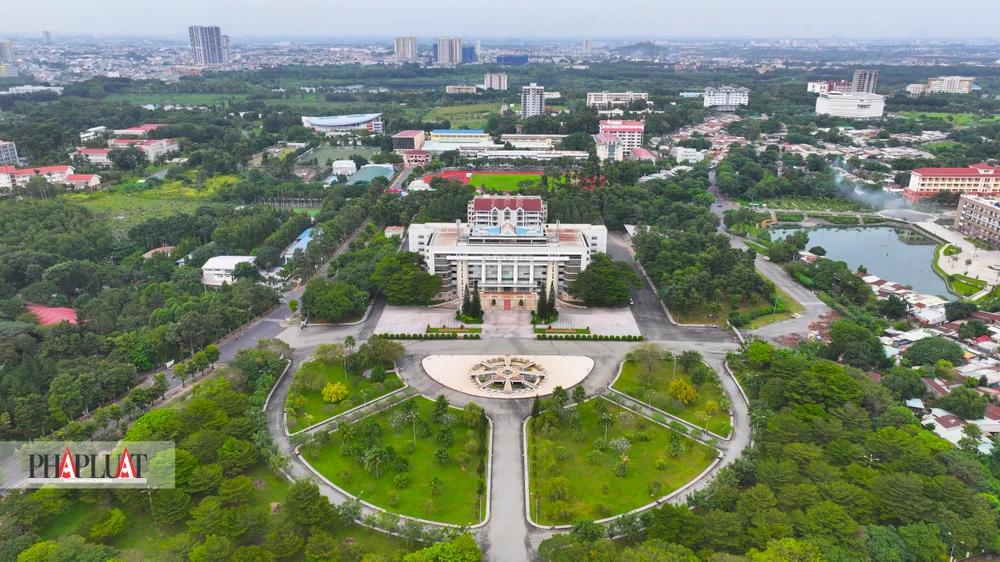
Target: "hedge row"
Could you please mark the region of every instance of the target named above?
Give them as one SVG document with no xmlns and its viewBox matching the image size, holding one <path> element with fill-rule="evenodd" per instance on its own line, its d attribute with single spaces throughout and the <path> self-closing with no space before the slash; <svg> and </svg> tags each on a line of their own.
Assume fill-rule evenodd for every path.
<svg viewBox="0 0 1000 562">
<path fill-rule="evenodd" d="M 613 336 L 607 335 L 583 334 L 536 334 L 536 340 L 584 340 L 607 341 L 644 341 L 643 335 L 636 336 L 630 335 L 621 336 L 617 335 Z"/>
<path fill-rule="evenodd" d="M 437 339 L 458 339 L 460 334 L 452 332 L 450 333 L 435 333 L 413 334 L 378 334 L 372 337 L 378 337 L 387 339 L 414 340 Z M 481 334 L 474 333 L 461 334 L 461 339 L 477 340 L 481 339 Z"/>
</svg>

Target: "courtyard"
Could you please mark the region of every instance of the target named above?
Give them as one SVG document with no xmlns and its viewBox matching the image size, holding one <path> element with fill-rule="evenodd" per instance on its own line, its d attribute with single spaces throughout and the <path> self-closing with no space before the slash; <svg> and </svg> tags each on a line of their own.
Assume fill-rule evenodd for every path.
<svg viewBox="0 0 1000 562">
<path fill-rule="evenodd" d="M 578 384 L 591 373 L 594 367 L 593 359 L 581 356 L 513 356 L 461 355 L 431 355 L 423 359 L 422 366 L 427 375 L 444 386 L 472 396 L 491 398 L 528 398 L 550 395 L 555 387 L 569 388 Z"/>
</svg>

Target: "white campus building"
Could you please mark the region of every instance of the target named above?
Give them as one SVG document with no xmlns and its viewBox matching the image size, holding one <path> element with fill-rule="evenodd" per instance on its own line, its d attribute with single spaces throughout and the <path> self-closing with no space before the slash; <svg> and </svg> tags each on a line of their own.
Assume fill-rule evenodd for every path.
<svg viewBox="0 0 1000 562">
<path fill-rule="evenodd" d="M 739 105 L 746 106 L 749 102 L 749 96 L 750 90 L 744 87 L 726 86 L 722 86 L 718 88 L 709 87 L 705 90 L 703 103 L 704 107 L 711 107 L 721 111 L 734 111 Z"/>
<path fill-rule="evenodd" d="M 636 100 L 641 100 L 648 101 L 649 93 L 641 93 L 628 91 L 624 92 L 611 92 L 605 91 L 603 92 L 592 92 L 587 94 L 586 106 L 591 107 L 604 107 L 628 104 Z"/>
<path fill-rule="evenodd" d="M 828 92 L 819 94 L 814 111 L 818 114 L 823 114 L 840 117 L 859 119 L 876 119 L 882 117 L 885 106 L 884 96 L 875 94 L 857 93 Z"/>
<path fill-rule="evenodd" d="M 484 89 L 508 90 L 508 79 L 506 73 L 486 73 L 484 79 Z"/>
<path fill-rule="evenodd" d="M 522 87 L 520 117 L 525 119 L 545 113 L 545 93 L 544 86 L 540 86 L 535 83 L 530 84 Z"/>
<path fill-rule="evenodd" d="M 202 267 L 203 273 L 203 284 L 209 286 L 220 286 L 224 283 L 233 284 L 233 279 L 232 275 L 237 264 L 246 262 L 253 264 L 256 258 L 253 256 L 215 256 L 206 261 Z"/>
<path fill-rule="evenodd" d="M 481 292 L 505 295 L 517 299 L 535 293 L 540 285 L 553 286 L 561 293 L 590 262 L 592 254 L 607 252 L 607 228 L 601 225 L 547 223 L 547 206 L 539 196 L 481 197 L 474 198 L 468 207 L 468 222 L 411 224 L 408 237 L 409 251 L 420 253 L 424 257 L 429 272 L 443 278 L 442 295 L 451 298 L 461 297 L 466 288 L 477 285 Z"/>
</svg>

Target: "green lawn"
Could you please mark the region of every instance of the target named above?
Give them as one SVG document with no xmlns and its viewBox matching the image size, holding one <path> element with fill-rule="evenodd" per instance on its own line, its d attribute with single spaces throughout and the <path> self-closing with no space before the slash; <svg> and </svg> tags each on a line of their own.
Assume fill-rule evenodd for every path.
<svg viewBox="0 0 1000 562">
<path fill-rule="evenodd" d="M 962 249 L 956 246 L 949 245 L 944 248 L 944 255 L 946 256 L 957 255 L 962 253 Z"/>
<path fill-rule="evenodd" d="M 452 128 L 459 128 L 463 126 L 474 129 L 482 128 L 486 125 L 487 115 L 492 112 L 499 113 L 500 105 L 496 103 L 485 103 L 483 104 L 473 104 L 435 107 L 422 116 L 422 120 L 430 122 L 450 121 Z"/>
<path fill-rule="evenodd" d="M 986 286 L 987 282 L 960 274 L 953 274 L 948 277 L 953 289 L 963 296 L 968 297 L 973 295 L 983 290 Z"/>
<path fill-rule="evenodd" d="M 845 199 L 836 198 L 830 199 L 823 199 L 799 197 L 783 197 L 754 202 L 758 203 L 766 204 L 769 209 L 785 209 L 827 211 L 857 211 L 864 210 L 864 206 L 856 202 Z"/>
<path fill-rule="evenodd" d="M 949 122 L 961 127 L 979 125 L 996 121 L 1000 118 L 1000 116 L 984 117 L 969 113 L 905 112 L 898 115 L 912 119 L 941 119 Z"/>
<path fill-rule="evenodd" d="M 411 399 L 417 401 L 419 417 L 429 422 L 433 431 L 428 437 L 417 437 L 413 454 L 405 454 L 405 445 L 413 442 L 413 432 L 409 425 L 396 434 L 390 427 L 390 416 L 401 409 L 401 404 L 355 423 L 359 436 L 354 437 L 350 444 L 359 446 L 361 429 L 373 421 L 381 430 L 380 446 L 390 446 L 409 463 L 409 483 L 402 489 L 393 482 L 398 473 L 390 464 L 379 478 L 368 471 L 353 458 L 342 454 L 343 441 L 340 432 L 332 434 L 329 441 L 313 455 L 303 446 L 303 457 L 318 471 L 331 481 L 356 496 L 362 494 L 364 500 L 399 514 L 454 524 L 473 524 L 480 521 L 477 488 L 479 478 L 477 471 L 480 461 L 476 452 L 470 454 L 469 466 L 463 468 L 457 461 L 470 439 L 467 432 L 475 431 L 459 422 L 452 424 L 454 442 L 446 448 L 452 461 L 444 466 L 434 457 L 440 446 L 436 438 L 443 425 L 430 422 L 434 401 L 419 396 Z M 431 496 L 429 488 L 434 476 L 443 483 L 437 496 Z M 398 497 L 398 504 L 392 505 L 390 494 Z M 458 416 L 459 410 L 450 410 Z"/>
<path fill-rule="evenodd" d="M 470 185 L 477 187 L 484 187 L 488 189 L 503 190 L 517 190 L 519 182 L 527 180 L 537 184 L 540 178 L 540 174 L 478 174 L 474 173 L 470 179 Z"/>
<path fill-rule="evenodd" d="M 580 519 L 594 520 L 627 512 L 667 495 L 693 479 L 712 463 L 717 455 L 716 450 L 684 437 L 685 452 L 677 457 L 668 456 L 666 447 L 671 430 L 633 413 L 627 414 L 634 421 L 627 426 L 619 416 L 625 409 L 607 400 L 597 398 L 574 407 L 580 411 L 581 430 L 577 437 L 570 437 L 577 431 L 567 427 L 559 427 L 542 432 L 533 418 L 528 425 L 528 451 L 530 462 L 529 494 L 533 519 L 541 525 L 566 524 Z M 627 453 L 629 461 L 626 476 L 615 476 L 614 467 L 619 455 L 608 448 L 599 455 L 591 455 L 596 440 L 605 438 L 605 430 L 595 406 L 600 399 L 617 420 L 607 433 L 607 440 L 631 436 L 631 446 Z M 641 432 L 648 436 L 648 442 L 638 439 Z M 657 461 L 663 461 L 657 470 Z"/>
<path fill-rule="evenodd" d="M 347 398 L 334 404 L 324 401 L 321 391 L 300 391 L 305 403 L 292 408 L 293 392 L 289 392 L 285 410 L 289 412 L 288 421 L 288 428 L 290 432 L 304 429 L 312 425 L 338 415 L 360 405 L 365 401 L 369 402 L 402 386 L 401 381 L 393 374 L 388 374 L 387 378 L 380 386 L 367 378 L 356 376 L 345 377 L 342 365 L 338 364 L 331 366 L 319 361 L 311 361 L 304 364 L 295 375 L 297 380 L 314 371 L 318 372 L 320 379 L 319 389 L 329 383 L 345 383 L 350 393 Z"/>
<path fill-rule="evenodd" d="M 358 147 L 321 146 L 311 152 L 300 157 L 300 159 L 309 160 L 316 158 L 321 167 L 325 166 L 327 160 L 345 160 L 354 155 L 358 155 L 368 159 L 379 151 L 373 149 Z"/>
<path fill-rule="evenodd" d="M 776 217 L 778 221 L 789 222 L 801 222 L 805 217 L 804 213 L 786 212 L 777 212 Z"/>
<path fill-rule="evenodd" d="M 240 94 L 216 94 L 208 93 L 204 94 L 166 93 L 127 93 L 110 95 L 102 99 L 109 101 L 126 101 L 138 105 L 145 105 L 149 104 L 160 105 L 172 104 L 197 106 L 206 105 L 219 105 L 224 101 L 228 102 L 230 100 L 242 101 L 246 99 L 246 95 Z"/>
<path fill-rule="evenodd" d="M 711 431 L 724 437 L 728 436 L 731 431 L 729 411 L 721 407 L 724 392 L 718 382 L 706 382 L 697 388 L 698 399 L 687 405 L 680 404 L 669 396 L 668 388 L 674 378 L 682 379 L 692 385 L 690 375 L 678 364 L 674 372 L 674 360 L 661 361 L 651 373 L 652 384 L 648 386 L 642 384 L 640 375 L 645 375 L 646 371 L 645 366 L 631 361 L 626 361 L 622 368 L 621 376 L 611 385 L 614 389 L 627 394 L 644 402 L 648 400 L 645 392 L 651 388 L 655 393 L 652 397 L 652 405 L 679 418 L 683 419 L 700 427 L 704 427 L 704 423 L 697 418 L 696 413 L 703 410 L 707 401 L 715 401 L 720 406 L 717 412 L 709 418 L 707 427 Z"/>
</svg>

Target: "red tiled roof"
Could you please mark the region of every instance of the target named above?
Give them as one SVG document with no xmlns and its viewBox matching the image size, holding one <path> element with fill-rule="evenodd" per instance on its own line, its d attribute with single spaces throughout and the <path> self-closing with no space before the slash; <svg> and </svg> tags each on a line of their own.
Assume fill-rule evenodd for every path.
<svg viewBox="0 0 1000 562">
<path fill-rule="evenodd" d="M 414 138 L 422 134 L 424 134 L 424 130 L 405 130 L 393 135 L 393 138 Z"/>
<path fill-rule="evenodd" d="M 77 148 L 76 152 L 82 154 L 107 154 L 112 150 L 110 149 L 81 148 Z"/>
<path fill-rule="evenodd" d="M 927 386 L 935 393 L 939 396 L 943 396 L 949 393 L 948 389 L 933 379 L 927 377 L 923 377 L 922 379 L 926 386 Z"/>
<path fill-rule="evenodd" d="M 597 144 L 602 144 L 621 143 L 620 139 L 615 135 L 611 133 L 601 133 L 593 136 L 594 139 Z"/>
<path fill-rule="evenodd" d="M 0 166 L 0 173 L 4 173 L 11 174 L 15 172 L 16 168 L 13 166 Z"/>
<path fill-rule="evenodd" d="M 431 154 L 427 151 L 421 150 L 409 150 L 405 152 L 406 157 L 407 156 L 416 156 L 427 155 Z"/>
<path fill-rule="evenodd" d="M 990 341 L 990 337 L 985 335 L 975 338 L 974 343 L 982 343 Z"/>
<path fill-rule="evenodd" d="M 488 211 L 492 209 L 521 209 L 529 211 L 542 211 L 542 202 L 540 198 L 534 197 L 495 197 L 483 196 L 474 198 L 474 210 L 479 211 Z"/>
<path fill-rule="evenodd" d="M 66 176 L 66 181 L 72 182 L 77 181 L 84 181 L 88 182 L 94 178 L 96 174 L 71 174 Z"/>
<path fill-rule="evenodd" d="M 28 310 L 38 316 L 42 325 L 51 325 L 65 320 L 72 324 L 77 324 L 77 319 L 75 310 L 63 307 L 51 307 L 35 304 L 27 305 Z"/>
<path fill-rule="evenodd" d="M 655 156 L 652 152 L 647 149 L 639 147 L 641 148 L 635 148 L 631 149 L 631 154 L 638 158 L 655 158 Z"/>
<path fill-rule="evenodd" d="M 60 173 L 67 172 L 70 167 L 68 166 L 50 166 L 46 167 L 28 168 L 15 170 L 14 175 L 30 175 L 54 173 Z"/>
<path fill-rule="evenodd" d="M 965 168 L 919 168 L 911 171 L 925 177 L 977 177 L 987 175 L 995 175 L 1000 168 L 995 168 L 986 164 L 979 164 Z"/>
</svg>

